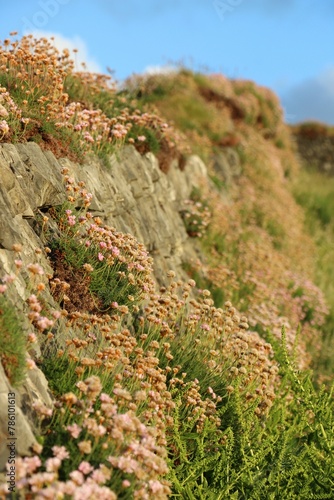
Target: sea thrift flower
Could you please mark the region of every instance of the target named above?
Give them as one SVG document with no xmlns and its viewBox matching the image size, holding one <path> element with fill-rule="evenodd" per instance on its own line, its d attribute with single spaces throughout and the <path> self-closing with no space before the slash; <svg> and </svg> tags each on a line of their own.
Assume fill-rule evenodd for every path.
<svg viewBox="0 0 334 500">
<path fill-rule="evenodd" d="M 83 484 L 85 479 L 83 474 L 79 471 L 78 470 L 74 471 L 71 471 L 69 475 L 72 480 L 78 485 L 82 485 Z"/>
<path fill-rule="evenodd" d="M 99 252 L 98 255 L 98 259 L 99 261 L 103 261 L 104 259 L 104 258 L 103 254 Z"/>
<path fill-rule="evenodd" d="M 28 370 L 32 370 L 36 368 L 36 365 L 34 361 L 30 358 L 26 360 L 26 365 Z"/>
<path fill-rule="evenodd" d="M 33 274 L 43 275 L 44 273 L 44 271 L 42 267 L 38 264 L 32 264 L 32 263 L 27 265 L 27 269 Z"/>
<path fill-rule="evenodd" d="M 88 272 L 93 272 L 94 268 L 90 264 L 86 263 L 83 266 L 84 269 Z"/>
<path fill-rule="evenodd" d="M 46 460 L 45 464 L 47 472 L 56 472 L 59 468 L 61 465 L 61 461 L 58 457 L 54 457 Z"/>
<path fill-rule="evenodd" d="M 42 316 L 37 319 L 36 324 L 37 328 L 41 331 L 43 331 L 48 328 L 50 328 L 54 324 L 53 320 L 48 319 L 47 317 Z"/>
<path fill-rule="evenodd" d="M 14 282 L 16 278 L 15 275 L 5 275 L 2 279 L 2 280 L 4 283 L 8 283 L 9 284 Z"/>
<path fill-rule="evenodd" d="M 42 403 L 38 401 L 37 401 L 33 403 L 32 402 L 32 406 L 36 412 L 40 415 L 45 416 L 52 416 L 52 409 L 48 408 Z"/>
<path fill-rule="evenodd" d="M 0 104 L 0 117 L 4 117 L 5 118 L 9 116 L 9 114 L 5 107 L 4 106 Z"/>
<path fill-rule="evenodd" d="M 82 441 L 78 443 L 78 447 L 81 453 L 90 454 L 92 449 L 91 443 L 92 442 L 88 440 L 86 441 Z"/>
<path fill-rule="evenodd" d="M 56 445 L 52 447 L 53 455 L 61 460 L 67 459 L 70 457 L 69 453 L 64 446 L 56 446 Z"/>
<path fill-rule="evenodd" d="M 78 438 L 82 430 L 82 428 L 75 423 L 71 425 L 68 425 L 66 428 L 74 439 Z"/>
<path fill-rule="evenodd" d="M 69 215 L 67 219 L 68 220 L 68 224 L 71 226 L 74 226 L 76 223 L 76 216 L 74 215 Z"/>
<path fill-rule="evenodd" d="M 120 252 L 119 248 L 115 247 L 112 247 L 112 253 L 114 256 L 118 256 L 120 253 Z"/>
<path fill-rule="evenodd" d="M 81 472 L 86 475 L 87 475 L 94 470 L 93 466 L 88 462 L 86 461 L 82 461 L 77 469 Z"/>
<path fill-rule="evenodd" d="M 20 244 L 13 244 L 12 249 L 14 252 L 19 253 L 22 251 L 22 245 Z"/>
<path fill-rule="evenodd" d="M 9 127 L 8 123 L 4 120 L 3 120 L 1 121 L 0 122 L 0 132 L 2 132 L 2 136 L 6 135 L 9 131 L 10 130 Z"/>
</svg>

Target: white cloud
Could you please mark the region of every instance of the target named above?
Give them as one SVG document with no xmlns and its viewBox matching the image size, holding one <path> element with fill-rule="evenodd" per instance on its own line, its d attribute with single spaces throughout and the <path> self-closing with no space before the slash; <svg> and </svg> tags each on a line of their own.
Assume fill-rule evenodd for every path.
<svg viewBox="0 0 334 500">
<path fill-rule="evenodd" d="M 334 101 L 334 66 L 330 66 L 332 67 L 328 67 L 326 71 L 317 78 L 318 81 L 320 85 L 322 85 L 324 89 L 332 101 L 333 99 Z"/>
<path fill-rule="evenodd" d="M 149 65 L 144 69 L 143 73 L 145 74 L 145 73 L 150 75 L 161 74 L 167 74 L 174 73 L 178 70 L 175 66 L 171 65 Z"/>
<path fill-rule="evenodd" d="M 82 71 L 83 69 L 82 63 L 85 63 L 87 71 L 94 73 L 105 73 L 101 67 L 96 60 L 90 56 L 87 46 L 85 42 L 82 38 L 78 36 L 74 36 L 70 38 L 65 37 L 59 33 L 55 33 L 47 31 L 39 30 L 35 30 L 31 32 L 36 38 L 40 38 L 44 37 L 49 39 L 53 36 L 54 40 L 50 42 L 60 51 L 64 49 L 68 49 L 71 53 L 71 57 L 75 62 L 75 71 Z M 73 53 L 73 49 L 77 49 L 79 51 L 77 53 Z"/>
<path fill-rule="evenodd" d="M 331 124 L 334 124 L 334 66 L 330 66 L 320 74 L 312 78 L 305 80 L 289 89 L 282 97 L 282 103 L 288 114 L 294 116 L 294 119 L 290 121 L 299 122 L 309 120 L 316 120 Z"/>
</svg>

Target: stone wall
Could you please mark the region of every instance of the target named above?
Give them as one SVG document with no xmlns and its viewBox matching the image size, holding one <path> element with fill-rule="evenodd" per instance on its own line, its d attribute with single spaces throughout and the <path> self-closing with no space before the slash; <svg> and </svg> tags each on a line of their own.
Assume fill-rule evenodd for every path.
<svg viewBox="0 0 334 500">
<path fill-rule="evenodd" d="M 327 134 L 309 133 L 303 132 L 294 134 L 295 141 L 299 155 L 302 161 L 308 165 L 328 174 L 334 175 L 334 136 L 328 135 Z"/>
<path fill-rule="evenodd" d="M 38 255 L 34 250 L 45 247 L 45 242 L 41 240 L 36 217 L 51 207 L 62 204 L 67 198 L 61 173 L 62 167 L 68 167 L 76 181 L 85 181 L 87 190 L 94 194 L 90 212 L 101 217 L 106 224 L 113 226 L 119 231 L 131 233 L 147 247 L 154 259 L 155 276 L 158 283 L 162 283 L 167 270 L 172 269 L 182 276 L 182 261 L 197 256 L 193 244 L 188 237 L 179 213 L 182 200 L 188 198 L 193 187 L 208 181 L 206 167 L 197 156 L 190 157 L 182 173 L 173 163 L 167 176 L 160 171 L 157 159 L 149 153 L 142 157 L 133 147 L 126 147 L 111 159 L 111 166 L 107 169 L 97 158 L 89 158 L 82 166 L 65 159 L 57 160 L 51 152 L 44 152 L 34 143 L 0 145 L 0 278 L 6 273 L 13 273 L 16 255 L 12 249 L 13 244 L 18 243 L 23 245 L 22 259 L 24 264 L 39 262 L 47 274 L 52 275 L 52 270 L 44 252 Z M 26 381 L 16 390 L 17 408 L 17 434 L 21 436 L 17 443 L 17 454 L 26 455 L 35 441 L 37 419 L 33 409 L 33 403 L 39 401 L 52 409 L 52 396 L 49 391 L 47 381 L 39 368 L 29 369 Z M 0 363 L 0 470 L 4 468 L 8 454 L 6 447 L 7 435 L 7 393 L 13 391 Z M 13 284 L 10 298 L 18 313 L 24 318 L 25 302 L 30 293 L 23 276 L 19 275 Z M 41 276 L 41 281 L 45 281 L 46 288 L 43 298 L 51 307 L 56 307 L 48 288 L 47 276 Z M 29 332 L 29 322 L 23 326 L 22 336 Z M 35 357 L 38 352 L 38 345 L 29 355 Z"/>
</svg>

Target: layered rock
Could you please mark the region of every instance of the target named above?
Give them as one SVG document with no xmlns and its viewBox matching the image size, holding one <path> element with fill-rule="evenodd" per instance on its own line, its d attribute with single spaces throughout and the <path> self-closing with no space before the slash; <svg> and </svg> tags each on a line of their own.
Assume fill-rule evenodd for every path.
<svg viewBox="0 0 334 500">
<path fill-rule="evenodd" d="M 147 247 L 154 259 L 156 282 L 163 283 L 166 271 L 172 269 L 182 276 L 182 261 L 196 255 L 185 230 L 179 211 L 182 201 L 189 197 L 192 188 L 207 179 L 206 167 L 198 157 L 191 156 L 182 172 L 173 163 L 167 176 L 160 171 L 157 159 L 150 153 L 142 156 L 132 147 L 127 147 L 111 158 L 111 165 L 108 169 L 97 158 L 89 158 L 82 166 L 65 159 L 57 160 L 51 152 L 44 152 L 34 143 L 22 144 L 1 144 L 0 150 L 0 277 L 14 272 L 16 255 L 12 248 L 13 244 L 20 244 L 24 247 L 21 256 L 24 265 L 37 262 L 44 268 L 46 274 L 40 277 L 46 286 L 43 298 L 52 308 L 56 306 L 48 289 L 47 275 L 52 275 L 52 269 L 45 253 L 36 253 L 36 249 L 46 246 L 38 218 L 51 207 L 61 205 L 67 198 L 61 171 L 66 166 L 76 181 L 84 181 L 87 189 L 94 196 L 90 211 L 96 216 L 100 216 L 104 223 L 115 227 L 117 231 L 129 232 Z M 35 442 L 36 424 L 36 415 L 33 409 L 33 403 L 39 402 L 52 409 L 52 399 L 45 377 L 37 366 L 30 370 L 24 384 L 14 389 L 10 384 L 0 363 L 0 434 L 1 438 L 0 455 L 0 469 L 4 469 L 8 453 L 6 448 L 7 424 L 7 393 L 15 391 L 17 402 L 17 434 L 21 435 L 17 447 L 17 454 L 26 454 Z M 21 273 L 12 285 L 9 296 L 22 320 L 22 336 L 29 332 L 29 322 L 24 318 L 25 302 L 30 293 L 26 285 L 25 276 Z M 39 354 L 37 345 L 34 354 Z"/>
</svg>

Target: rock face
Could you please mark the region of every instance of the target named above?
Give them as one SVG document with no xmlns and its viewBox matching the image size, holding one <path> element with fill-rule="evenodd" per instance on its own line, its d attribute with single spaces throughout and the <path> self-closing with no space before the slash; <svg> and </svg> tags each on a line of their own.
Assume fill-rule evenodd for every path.
<svg viewBox="0 0 334 500">
<path fill-rule="evenodd" d="M 132 147 L 126 147 L 118 155 L 111 158 L 111 167 L 107 168 L 96 158 L 88 159 L 84 165 L 75 164 L 67 159 L 57 160 L 51 152 L 44 152 L 34 143 L 13 145 L 1 144 L 0 152 L 0 278 L 5 274 L 11 274 L 15 269 L 16 254 L 12 249 L 13 244 L 20 244 L 24 247 L 21 256 L 24 265 L 38 262 L 48 275 L 53 272 L 44 253 L 36 254 L 35 250 L 44 247 L 45 243 L 39 236 L 37 217 L 50 207 L 61 205 L 67 198 L 61 173 L 62 167 L 68 167 L 75 181 L 85 181 L 87 190 L 93 194 L 93 202 L 89 209 L 93 214 L 100 216 L 105 223 L 115 227 L 117 231 L 129 232 L 147 247 L 154 259 L 156 281 L 162 283 L 167 269 L 174 269 L 180 276 L 182 260 L 197 256 L 190 242 L 178 211 L 182 200 L 188 198 L 192 189 L 206 179 L 206 167 L 198 157 L 192 156 L 181 173 L 173 163 L 167 176 L 160 171 L 157 159 L 150 152 L 143 157 Z M 7 400 L 9 392 L 16 392 L 17 432 L 20 437 L 17 444 L 17 454 L 27 454 L 35 441 L 34 412 L 32 404 L 40 401 L 48 408 L 52 408 L 52 399 L 43 373 L 36 367 L 29 371 L 26 381 L 18 388 L 11 387 L 0 362 L 0 470 L 4 468 L 9 453 L 6 447 L 7 433 Z M 29 295 L 24 278 L 20 275 L 14 282 L 9 295 L 19 315 L 24 312 L 25 302 Z M 40 276 L 46 287 L 44 299 L 53 305 L 53 299 L 48 290 L 46 277 Z M 29 325 L 23 322 L 22 336 L 28 333 Z"/>
</svg>

